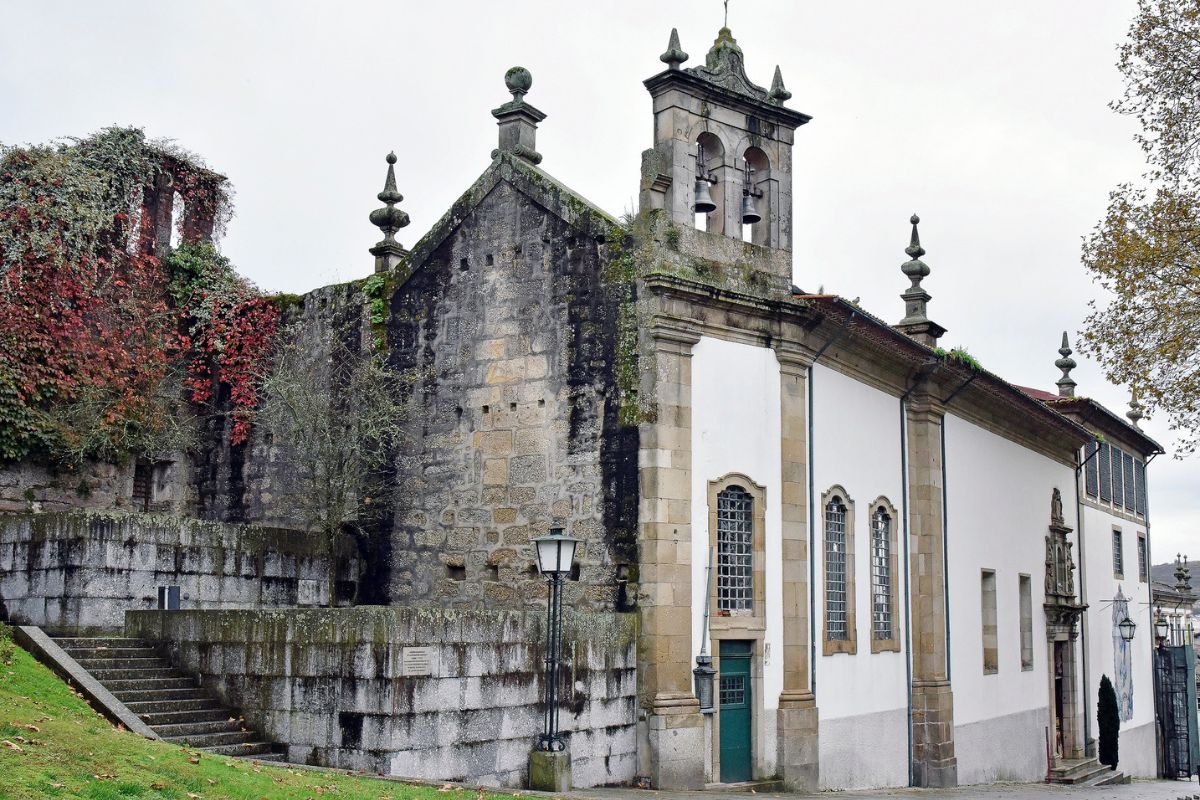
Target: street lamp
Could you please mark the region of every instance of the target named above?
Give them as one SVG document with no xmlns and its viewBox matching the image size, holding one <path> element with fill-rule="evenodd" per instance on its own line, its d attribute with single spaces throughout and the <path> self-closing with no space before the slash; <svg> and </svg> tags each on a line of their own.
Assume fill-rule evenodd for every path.
<svg viewBox="0 0 1200 800">
<path fill-rule="evenodd" d="M 566 749 L 558 730 L 558 707 L 557 676 L 561 652 L 562 622 L 562 587 L 564 575 L 571 571 L 578 539 L 566 536 L 561 527 L 550 528 L 549 534 L 532 540 L 535 547 L 539 573 L 547 578 L 549 589 L 547 607 L 547 620 L 548 642 L 546 661 L 546 704 L 544 730 L 536 749 L 547 752 L 561 752 Z"/>
<path fill-rule="evenodd" d="M 1130 642 L 1134 639 L 1136 624 L 1127 615 L 1118 625 L 1121 637 L 1126 642 Z"/>
<path fill-rule="evenodd" d="M 1158 647 L 1163 647 L 1169 632 L 1168 624 L 1160 609 L 1154 626 Z"/>
</svg>

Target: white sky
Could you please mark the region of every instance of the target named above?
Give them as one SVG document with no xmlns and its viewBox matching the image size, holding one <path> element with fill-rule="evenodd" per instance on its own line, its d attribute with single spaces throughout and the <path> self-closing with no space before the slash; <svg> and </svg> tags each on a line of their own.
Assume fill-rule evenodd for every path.
<svg viewBox="0 0 1200 800">
<path fill-rule="evenodd" d="M 640 152 L 651 144 L 650 102 L 641 81 L 659 71 L 670 28 L 678 26 L 689 67 L 701 62 L 722 21 L 720 0 L 440 2 L 79 2 L 0 0 L 0 143 L 41 142 L 117 124 L 142 126 L 150 136 L 171 138 L 232 179 L 238 209 L 223 246 L 236 265 L 266 290 L 299 292 L 370 273 L 369 248 L 380 236 L 366 218 L 383 183 L 386 152 L 396 149 L 399 187 L 413 224 L 397 237 L 410 247 L 488 165 L 497 130 L 489 111 L 508 99 L 501 76 L 514 63 L 530 68 L 535 80 L 527 99 L 549 115 L 538 131 L 544 169 L 615 215 L 635 207 Z M 840 2 L 731 0 L 730 26 L 744 51 L 751 79 L 768 86 L 776 62 L 794 96 L 788 105 L 815 117 L 797 132 L 795 154 L 795 283 L 810 291 L 823 285 L 887 319 L 901 318 L 909 214 L 919 212 L 933 318 L 950 330 L 941 343 L 966 348 L 988 368 L 1017 383 L 1054 391 L 1056 349 L 1063 329 L 1077 333 L 1095 290 L 1079 263 L 1080 239 L 1103 213 L 1108 190 L 1143 171 L 1133 123 L 1105 105 L 1121 93 L 1114 52 L 1135 12 L 1133 0 Z M 1154 562 L 1183 550 L 1200 559 L 1200 461 L 1175 462 L 1168 454 L 1150 467 Z M 1079 391 L 1124 414 L 1128 393 L 1106 384 L 1096 366 L 1077 354 Z M 1163 419 L 1142 423 L 1170 451 L 1172 438 Z"/>
</svg>

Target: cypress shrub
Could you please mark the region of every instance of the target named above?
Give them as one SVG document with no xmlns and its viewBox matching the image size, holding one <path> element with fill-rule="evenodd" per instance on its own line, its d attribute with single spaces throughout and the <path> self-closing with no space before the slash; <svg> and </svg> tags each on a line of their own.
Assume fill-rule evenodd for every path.
<svg viewBox="0 0 1200 800">
<path fill-rule="evenodd" d="M 1119 730 L 1120 720 L 1115 691 L 1107 675 L 1102 675 L 1099 688 L 1097 712 L 1099 737 L 1098 752 L 1100 763 L 1115 769 L 1118 762 Z"/>
</svg>

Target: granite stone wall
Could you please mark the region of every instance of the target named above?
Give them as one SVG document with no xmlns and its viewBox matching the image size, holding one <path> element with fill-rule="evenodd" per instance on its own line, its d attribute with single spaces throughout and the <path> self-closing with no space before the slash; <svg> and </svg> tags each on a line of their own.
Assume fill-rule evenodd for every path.
<svg viewBox="0 0 1200 800">
<path fill-rule="evenodd" d="M 55 632 L 120 629 L 127 609 L 156 609 L 158 586 L 180 586 L 181 608 L 237 608 L 329 605 L 331 593 L 336 604 L 349 604 L 355 597 L 362 565 L 354 541 L 344 536 L 332 542 L 322 535 L 300 531 L 204 522 L 166 515 L 89 511 L 85 512 L 0 515 L 0 613 L 11 623 L 36 625 Z"/>
<path fill-rule="evenodd" d="M 285 746 L 290 761 L 433 780 L 459 780 L 506 787 L 525 785 L 528 757 L 543 726 L 545 616 L 534 612 L 461 611 L 442 608 L 361 607 L 280 611 L 136 611 L 126 614 L 126 635 L 156 641 L 179 667 L 196 672 L 251 724 Z M 631 782 L 636 765 L 636 617 L 632 614 L 568 614 L 564 621 L 564 664 L 559 676 L 562 698 L 560 724 L 571 752 L 574 786 L 582 787 Z"/>
</svg>

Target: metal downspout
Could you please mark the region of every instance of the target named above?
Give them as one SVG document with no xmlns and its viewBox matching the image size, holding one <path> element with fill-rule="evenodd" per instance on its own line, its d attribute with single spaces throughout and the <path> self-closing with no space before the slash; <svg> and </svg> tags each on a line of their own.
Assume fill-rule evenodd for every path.
<svg viewBox="0 0 1200 800">
<path fill-rule="evenodd" d="M 899 408 L 900 412 L 901 486 L 901 512 L 903 536 L 903 550 L 905 567 L 903 571 L 906 603 L 905 614 L 905 653 L 908 722 L 907 728 L 908 785 L 913 786 L 913 739 L 912 722 L 913 710 L 912 693 L 911 600 L 910 578 L 911 574 L 908 509 L 909 484 L 907 450 L 906 396 L 900 398 Z"/>
<path fill-rule="evenodd" d="M 1086 757 L 1089 749 L 1091 715 L 1089 701 L 1090 686 L 1089 667 L 1089 652 L 1087 644 L 1088 621 L 1086 564 L 1084 528 L 1079 484 L 1086 461 L 1078 464 L 1075 471 L 1076 527 L 1079 545 L 1080 601 L 1084 608 L 1081 613 L 1080 632 L 1080 642 L 1082 657 L 1082 665 L 1084 721 L 1084 752 Z"/>
<path fill-rule="evenodd" d="M 946 667 L 947 683 L 951 684 L 952 691 L 952 661 L 951 656 L 952 648 L 950 612 L 948 548 L 948 503 L 947 480 L 946 445 L 946 415 L 943 414 L 940 427 L 941 467 L 943 487 L 942 491 L 943 539 L 943 588 L 946 650 Z"/>
</svg>

